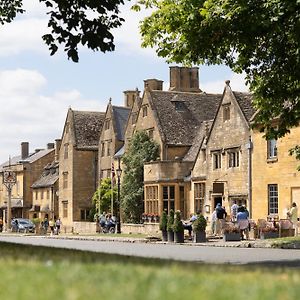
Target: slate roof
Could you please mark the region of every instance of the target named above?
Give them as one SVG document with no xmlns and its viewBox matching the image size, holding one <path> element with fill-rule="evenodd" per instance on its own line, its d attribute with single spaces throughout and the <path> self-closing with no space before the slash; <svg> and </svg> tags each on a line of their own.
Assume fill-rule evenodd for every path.
<svg viewBox="0 0 300 300">
<path fill-rule="evenodd" d="M 104 121 L 105 113 L 101 112 L 81 111 L 73 111 L 74 128 L 75 140 L 75 144 L 77 149 L 92 150 L 98 150 L 98 146 L 100 134 L 101 129 Z"/>
<path fill-rule="evenodd" d="M 205 144 L 206 140 L 207 134 L 210 130 L 213 122 L 211 119 L 210 121 L 206 121 L 201 123 L 200 127 L 195 137 L 192 145 L 187 153 L 183 159 L 183 161 L 196 161 L 197 156 L 199 152 L 200 148 L 202 148 L 202 145 Z"/>
<path fill-rule="evenodd" d="M 59 178 L 59 163 L 57 162 L 52 162 L 45 166 L 42 174 L 38 180 L 33 183 L 32 188 L 36 188 L 47 187 L 54 185 L 55 183 Z"/>
<path fill-rule="evenodd" d="M 253 96 L 251 93 L 245 93 L 233 91 L 233 93 L 246 119 L 249 123 L 252 116 L 253 116 L 256 111 L 252 104 Z"/>
<path fill-rule="evenodd" d="M 53 149 L 44 149 L 40 150 L 38 152 L 30 153 L 28 157 L 24 159 L 21 158 L 21 155 L 12 157 L 10 160 L 10 164 L 13 165 L 15 165 L 25 163 L 32 163 L 36 161 L 46 155 L 53 151 L 56 151 Z M 0 165 L 0 172 L 3 171 L 3 168 L 9 166 L 9 161 L 6 161 L 6 162 Z"/>
<path fill-rule="evenodd" d="M 114 106 L 112 106 L 112 110 L 114 123 L 114 127 L 116 131 L 116 135 L 118 140 L 120 141 L 124 141 L 125 139 L 125 132 L 127 123 L 130 113 L 131 109 L 126 107 Z"/>
<path fill-rule="evenodd" d="M 188 146 L 192 145 L 195 137 L 199 129 L 202 122 L 207 120 L 211 120 L 214 118 L 219 105 L 222 98 L 221 94 L 194 93 L 162 91 L 149 91 L 150 95 L 149 100 L 152 109 L 157 118 L 159 130 L 165 142 L 172 145 L 184 145 Z M 180 109 L 175 109 L 176 103 L 180 104 Z"/>
</svg>

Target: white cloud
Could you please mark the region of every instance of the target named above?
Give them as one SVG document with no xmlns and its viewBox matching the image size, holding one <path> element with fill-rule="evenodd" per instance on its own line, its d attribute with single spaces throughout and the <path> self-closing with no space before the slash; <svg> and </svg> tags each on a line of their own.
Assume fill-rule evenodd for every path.
<svg viewBox="0 0 300 300">
<path fill-rule="evenodd" d="M 23 141 L 28 141 L 32 145 L 31 150 L 35 147 L 38 148 L 45 147 L 48 142 L 52 142 L 57 138 L 61 137 L 63 127 L 68 108 L 71 107 L 76 110 L 105 111 L 106 105 L 95 99 L 85 99 L 78 90 L 57 91 L 51 95 L 42 95 L 42 88 L 47 86 L 47 81 L 45 77 L 36 70 L 30 70 L 18 69 L 16 70 L 8 70 L 0 71 L 0 103 L 1 107 L 0 118 L 0 164 L 6 160 L 9 154 L 16 155 L 19 153 L 19 144 Z"/>
<path fill-rule="evenodd" d="M 230 85 L 233 91 L 248 92 L 249 92 L 249 90 L 245 84 L 245 76 L 244 74 L 240 74 L 232 73 L 231 77 L 229 78 L 224 78 L 224 80 L 220 80 L 204 82 L 205 83 L 200 82 L 200 87 L 204 92 L 211 93 L 223 93 L 224 88 L 225 84 L 225 80 L 230 80 Z"/>
</svg>

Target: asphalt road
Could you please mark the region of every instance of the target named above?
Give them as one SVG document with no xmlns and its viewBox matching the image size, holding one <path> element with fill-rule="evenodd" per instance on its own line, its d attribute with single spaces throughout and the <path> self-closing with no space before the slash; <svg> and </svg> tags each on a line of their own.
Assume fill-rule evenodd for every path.
<svg viewBox="0 0 300 300">
<path fill-rule="evenodd" d="M 0 241 L 41 246 L 64 248 L 106 253 L 153 258 L 169 259 L 183 261 L 189 261 L 210 263 L 233 264 L 260 264 L 283 265 L 296 267 L 300 267 L 300 250 L 259 248 L 245 248 L 223 247 L 199 246 L 154 243 L 128 242 L 104 241 L 77 240 L 50 238 L 31 236 L 0 236 Z"/>
</svg>

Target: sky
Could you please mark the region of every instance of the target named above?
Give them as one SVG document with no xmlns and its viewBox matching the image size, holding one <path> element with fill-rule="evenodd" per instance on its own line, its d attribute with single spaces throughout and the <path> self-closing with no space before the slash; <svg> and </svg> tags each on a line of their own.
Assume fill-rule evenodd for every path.
<svg viewBox="0 0 300 300">
<path fill-rule="evenodd" d="M 48 32 L 46 11 L 44 5 L 37 0 L 23 0 L 26 12 L 11 23 L 0 26 L 0 157 L 0 164 L 8 160 L 9 156 L 19 155 L 21 150 L 21 142 L 29 142 L 30 152 L 38 148 L 45 148 L 47 144 L 62 136 L 62 132 L 68 108 L 76 110 L 101 111 L 105 112 L 109 97 L 114 105 L 124 105 L 123 91 L 137 88 L 143 92 L 144 79 L 155 78 L 164 81 L 164 91 L 169 88 L 169 65 L 162 58 L 158 58 L 153 49 L 142 49 L 138 26 L 140 20 L 145 16 L 144 12 L 137 13 L 130 10 L 130 3 L 121 8 L 121 14 L 125 20 L 122 27 L 114 31 L 116 50 L 111 53 L 101 53 L 82 48 L 79 53 L 79 63 L 73 63 L 66 55 L 62 49 L 51 57 L 46 45 L 42 41 L 42 35 Z M 204 92 L 222 93 L 226 80 L 230 80 L 232 89 L 236 91 L 247 91 L 242 75 L 234 74 L 226 66 L 199 66 L 200 87 Z"/>
</svg>

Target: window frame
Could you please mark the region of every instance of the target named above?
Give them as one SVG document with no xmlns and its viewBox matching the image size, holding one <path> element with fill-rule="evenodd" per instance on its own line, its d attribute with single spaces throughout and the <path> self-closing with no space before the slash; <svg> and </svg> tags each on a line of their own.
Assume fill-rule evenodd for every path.
<svg viewBox="0 0 300 300">
<path fill-rule="evenodd" d="M 240 154 L 238 149 L 231 149 L 227 151 L 228 167 L 229 168 L 238 168 L 240 164 Z"/>
<path fill-rule="evenodd" d="M 279 198 L 278 188 L 278 184 L 268 184 L 268 214 L 278 214 Z"/>
<path fill-rule="evenodd" d="M 213 170 L 220 170 L 222 167 L 222 156 L 221 151 L 214 151 L 212 154 L 212 158 Z"/>
<path fill-rule="evenodd" d="M 277 159 L 278 155 L 278 153 L 277 140 L 275 139 L 271 139 L 267 140 L 267 159 Z"/>
</svg>

